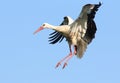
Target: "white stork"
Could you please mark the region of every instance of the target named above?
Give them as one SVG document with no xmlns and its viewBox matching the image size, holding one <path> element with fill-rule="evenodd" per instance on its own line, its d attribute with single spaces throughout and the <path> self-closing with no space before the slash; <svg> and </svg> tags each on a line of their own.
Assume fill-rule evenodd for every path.
<svg viewBox="0 0 120 83">
<path fill-rule="evenodd" d="M 81 12 L 79 16 L 74 22 L 69 24 L 68 22 L 66 26 L 66 24 L 63 24 L 66 23 L 67 21 L 64 17 L 64 21 L 62 22 L 64 22 L 62 25 L 58 26 L 54 26 L 47 23 L 45 23 L 38 29 L 34 32 L 34 34 L 46 28 L 56 30 L 54 31 L 58 31 L 57 32 L 53 32 L 53 33 L 49 35 L 55 34 L 51 37 L 50 38 L 51 40 L 49 41 L 52 41 L 51 44 L 54 44 L 59 41 L 61 42 L 64 36 L 68 42 L 70 51 L 71 52 L 67 55 L 69 56 L 67 56 L 57 63 L 56 67 L 57 67 L 65 60 L 66 60 L 63 66 L 63 69 L 67 64 L 67 62 L 71 59 L 73 55 L 77 55 L 78 58 L 82 58 L 83 55 L 86 49 L 88 44 L 91 43 L 92 39 L 95 37 L 96 29 L 97 31 L 96 25 L 93 19 L 94 19 L 96 12 L 101 5 L 101 3 L 97 4 L 87 4 L 84 6 L 83 7 Z M 74 52 L 72 52 L 71 46 L 73 45 L 74 47 Z M 63 36 L 60 36 L 57 34 L 56 33 L 58 32 L 58 33 Z M 69 17 L 67 17 L 68 19 L 69 21 Z M 51 39 L 52 38 L 54 39 Z"/>
</svg>

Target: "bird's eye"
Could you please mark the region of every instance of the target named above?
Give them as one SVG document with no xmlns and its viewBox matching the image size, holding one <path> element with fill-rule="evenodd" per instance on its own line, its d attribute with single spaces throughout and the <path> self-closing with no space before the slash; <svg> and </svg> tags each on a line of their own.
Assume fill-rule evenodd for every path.
<svg viewBox="0 0 120 83">
<path fill-rule="evenodd" d="M 42 25 L 45 26 L 45 24 Z"/>
</svg>

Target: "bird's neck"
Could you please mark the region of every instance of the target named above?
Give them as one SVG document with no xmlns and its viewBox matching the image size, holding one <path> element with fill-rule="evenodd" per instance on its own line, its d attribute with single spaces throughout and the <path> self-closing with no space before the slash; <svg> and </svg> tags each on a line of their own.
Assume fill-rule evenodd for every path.
<svg viewBox="0 0 120 83">
<path fill-rule="evenodd" d="M 49 24 L 47 26 L 48 29 L 52 29 L 56 31 L 61 32 L 61 28 L 60 27 L 62 26 L 56 26 Z"/>
<path fill-rule="evenodd" d="M 50 29 L 56 29 L 56 26 L 49 24 L 47 24 L 47 28 Z"/>
<path fill-rule="evenodd" d="M 52 29 L 58 32 L 64 33 L 68 32 L 68 31 L 70 27 L 67 25 L 59 26 L 55 26 L 48 24 L 47 28 L 50 29 Z"/>
</svg>

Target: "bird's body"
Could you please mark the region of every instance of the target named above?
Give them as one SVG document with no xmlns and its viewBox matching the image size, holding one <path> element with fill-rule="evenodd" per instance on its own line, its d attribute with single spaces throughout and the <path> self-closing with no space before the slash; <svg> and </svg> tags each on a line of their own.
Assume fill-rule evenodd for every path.
<svg viewBox="0 0 120 83">
<path fill-rule="evenodd" d="M 93 21 L 95 14 L 97 10 L 101 4 L 100 2 L 99 4 L 95 5 L 97 4 L 88 4 L 84 6 L 83 7 L 81 12 L 79 16 L 74 22 L 72 20 L 71 23 L 66 22 L 69 21 L 69 16 L 68 18 L 67 16 L 68 20 L 65 20 L 64 18 L 63 24 L 60 26 L 54 26 L 47 23 L 45 23 L 36 31 L 34 32 L 36 33 L 44 28 L 52 29 L 56 31 L 57 32 L 54 32 L 50 35 L 54 35 L 53 36 L 49 38 L 53 38 L 52 37 L 54 38 L 50 40 L 52 45 L 53 44 L 54 44 L 60 40 L 64 39 L 62 38 L 65 37 L 69 45 L 70 53 L 65 58 L 58 62 L 59 63 L 55 66 L 58 67 L 65 59 L 66 61 L 63 67 L 63 68 L 67 65 L 67 61 L 68 62 L 70 58 L 72 58 L 73 55 L 77 55 L 80 59 L 82 57 L 86 49 L 88 44 L 91 42 L 94 37 L 96 31 L 97 30 L 93 30 L 91 34 L 92 26 L 94 28 L 92 29 L 96 29 L 96 26 L 94 21 Z M 74 48 L 74 52 L 72 52 L 71 46 L 75 47 Z M 59 37 L 56 36 L 60 35 L 59 36 Z M 65 24 L 66 23 L 68 24 Z"/>
</svg>

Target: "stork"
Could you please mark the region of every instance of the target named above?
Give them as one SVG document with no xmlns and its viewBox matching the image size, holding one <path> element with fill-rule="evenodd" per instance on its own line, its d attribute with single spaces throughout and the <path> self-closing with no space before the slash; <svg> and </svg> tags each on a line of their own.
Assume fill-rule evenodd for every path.
<svg viewBox="0 0 120 83">
<path fill-rule="evenodd" d="M 101 5 L 101 3 L 97 4 L 88 4 L 84 5 L 81 12 L 79 16 L 74 22 L 67 25 L 65 24 L 58 26 L 54 26 L 47 23 L 43 23 L 43 25 L 34 32 L 34 34 L 46 28 L 48 29 L 52 29 L 56 31 L 56 32 L 54 32 L 50 35 L 57 33 L 57 31 L 60 35 L 64 36 L 63 37 L 59 36 L 58 37 L 53 35 L 53 36 L 49 38 L 55 37 L 51 40 L 49 40 L 54 42 L 51 42 L 51 44 L 53 44 L 59 41 L 61 42 L 63 38 L 64 37 L 65 37 L 68 42 L 69 46 L 70 53 L 64 58 L 57 63 L 56 67 L 58 67 L 64 60 L 65 62 L 63 66 L 64 69 L 65 67 L 70 59 L 71 59 L 73 55 L 77 55 L 78 58 L 82 58 L 83 55 L 86 49 L 88 44 L 92 42 L 91 41 L 95 38 L 96 29 L 97 31 L 96 25 L 93 19 L 94 19 L 96 12 Z M 71 46 L 75 47 L 74 48 L 74 52 L 72 52 Z M 63 23 L 65 20 L 64 18 L 64 20 Z"/>
</svg>

